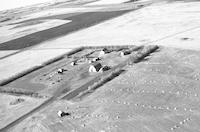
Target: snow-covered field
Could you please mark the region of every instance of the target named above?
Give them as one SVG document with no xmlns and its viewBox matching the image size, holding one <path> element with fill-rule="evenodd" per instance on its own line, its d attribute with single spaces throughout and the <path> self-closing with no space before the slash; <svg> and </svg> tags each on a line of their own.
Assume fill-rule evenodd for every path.
<svg viewBox="0 0 200 132">
<path fill-rule="evenodd" d="M 178 48 L 178 49 L 195 50 L 200 51 L 200 2 L 186 2 L 179 1 L 175 2 L 165 2 L 155 3 L 149 6 L 136 10 L 130 12 L 126 14 L 79 31 L 43 42 L 35 46 L 3 59 L 0 59 L 0 81 L 5 80 L 34 67 L 42 65 L 49 60 L 50 60 L 64 54 L 77 47 L 82 46 L 117 45 L 125 45 L 129 44 L 138 45 L 146 45 L 151 44 L 169 47 Z M 7 41 L 16 37 L 20 37 L 26 34 L 36 32 L 50 28 L 54 26 L 58 26 L 71 21 L 59 20 L 48 20 L 46 22 L 30 26 L 12 29 L 12 25 L 0 27 L 0 42 Z M 20 104 L 19 106 L 8 106 L 9 102 L 14 100 L 14 97 L 5 95 L 6 96 L 0 96 L 0 100 L 8 100 L 0 105 L 1 117 L 8 115 L 0 120 L 0 122 L 4 122 L 5 124 L 1 123 L 0 127 L 1 127 L 13 120 L 18 116 L 28 111 L 42 102 L 40 101 L 33 103 L 34 100 L 28 99 L 24 103 L 24 105 Z M 78 7 L 73 9 L 71 7 L 66 9 L 52 10 L 49 12 L 41 12 L 24 17 L 31 18 L 36 18 L 40 16 L 44 16 L 81 11 L 85 11 L 94 5 L 100 5 L 119 4 L 128 0 L 101 0 L 87 5 L 91 6 Z M 183 63 L 189 62 L 191 57 L 195 62 L 190 67 L 198 69 L 195 61 L 196 57 L 192 55 L 184 58 L 180 56 L 180 65 L 169 65 L 169 74 L 171 69 L 175 71 L 177 70 L 170 66 L 176 66 L 176 68 L 182 68 L 182 70 L 178 69 L 181 84 L 182 86 L 182 73 L 188 70 L 188 76 L 190 73 L 190 68 L 185 67 Z M 12 50 L 0 51 L 0 57 L 17 51 Z M 173 58 L 174 56 L 173 52 L 166 50 L 169 54 L 169 56 Z M 195 71 L 194 74 L 198 82 L 199 73 Z M 118 111 L 114 114 L 121 118 Z M 161 59 L 166 57 L 164 53 Z M 184 94 L 185 98 L 189 97 L 188 95 Z M 133 74 L 135 77 L 135 70 L 133 70 Z M 173 80 L 175 74 L 170 78 Z M 21 114 L 14 116 L 17 112 Z M 197 119 L 192 122 L 196 124 Z M 196 112 L 193 116 L 199 115 Z M 170 118 L 166 118 L 168 123 L 169 119 Z M 187 105 L 190 106 L 190 101 Z M 134 110 L 130 109 L 131 113 Z M 166 117 L 164 112 L 163 117 Z M 184 127 L 185 124 L 180 124 Z M 162 71 L 163 66 L 160 67 Z M 165 81 L 168 83 L 169 79 Z M 135 66 L 131 68 L 135 69 Z M 176 81 L 174 84 L 178 84 Z M 149 82 L 154 82 L 150 80 Z M 119 107 L 116 108 L 117 111 Z M 177 111 L 175 112 L 177 116 Z M 94 111 L 98 114 L 98 112 Z"/>
<path fill-rule="evenodd" d="M 112 4 L 116 4 L 123 3 L 128 1 L 130 0 L 101 0 L 99 1 L 87 4 L 88 5 L 101 5 Z"/>
<path fill-rule="evenodd" d="M 174 3 L 162 3 L 154 4 L 150 6 L 134 11 L 119 17 L 86 29 L 48 42 L 43 43 L 38 47 L 49 47 L 53 48 L 66 47 L 80 46 L 85 45 L 110 45 L 133 44 L 139 45 L 142 44 L 155 44 L 173 47 L 180 48 L 189 49 L 200 50 L 200 45 L 199 47 L 200 39 L 200 2 L 190 2 L 186 3 L 182 2 L 176 2 Z"/>
<path fill-rule="evenodd" d="M 70 1 L 68 0 L 1 0 L 0 3 L 0 11 L 10 9 L 16 8 L 29 6 L 31 5 L 44 3 L 48 2 L 49 3 L 53 3 L 65 1 Z M 100 0 L 96 2 L 94 2 L 88 5 L 95 5 L 110 4 L 116 4 L 126 2 L 130 0 Z"/>
<path fill-rule="evenodd" d="M 28 50 L 17 54 L 9 57 L 5 59 L 1 60 L 0 61 L 0 74 L 3 76 L 0 76 L 0 80 L 4 80 L 15 75 L 19 73 L 21 73 L 36 66 L 39 66 L 51 59 L 66 53 L 72 49 L 42 49 L 38 50 L 34 49 L 36 50 Z"/>
<path fill-rule="evenodd" d="M 1 0 L 0 3 L 0 10 L 5 10 L 9 9 L 22 7 L 31 5 L 41 3 L 52 1 L 53 0 Z"/>
<path fill-rule="evenodd" d="M 32 50 L 20 53 L 0 61 L 0 74 L 5 76 L 0 76 L 0 80 L 7 78 L 32 66 L 39 65 L 47 60 L 62 54 L 66 52 L 70 49 L 80 46 L 89 45 L 97 46 L 98 45 L 113 45 L 132 44 L 136 45 L 147 44 L 154 44 L 161 45 L 178 48 L 197 50 L 200 50 L 200 7 L 200 2 L 190 2 L 186 3 L 182 2 L 176 2 L 166 3 L 162 2 L 133 11 L 124 15 L 80 31 L 64 36 L 60 37 L 56 39 L 44 42 L 39 45 L 35 46 Z"/>
<path fill-rule="evenodd" d="M 53 20 L 45 20 L 40 23 L 28 26 L 21 27 L 15 28 L 16 26 L 20 26 L 20 24 L 13 25 L 9 25 L 1 27 L 0 28 L 0 43 L 6 42 L 11 40 L 19 38 L 30 34 L 44 30 L 55 27 L 60 25 L 65 24 L 72 21 L 68 20 L 59 20 L 55 19 Z"/>
<path fill-rule="evenodd" d="M 0 101 L 1 99 L 0 108 L 0 112 L 1 110 L 0 116 L 1 120 L 0 121 L 0 128 L 4 127 L 21 116 L 24 114 L 28 113 L 30 111 L 34 108 L 40 105 L 46 99 L 37 99 L 25 96 L 23 97 L 24 96 L 19 97 L 5 94 L 0 94 Z M 24 99 L 24 101 L 20 103 L 16 103 L 15 105 L 10 105 L 10 103 L 15 102 L 15 101 L 20 98 L 20 99 Z"/>
<path fill-rule="evenodd" d="M 23 17 L 23 19 L 32 19 L 40 17 L 44 17 L 56 15 L 71 13 L 84 12 L 88 12 L 92 10 L 92 11 L 97 10 L 102 8 L 98 7 L 100 8 L 96 7 L 92 8 L 80 7 L 75 7 L 73 8 L 56 8 L 52 9 L 39 12 L 28 15 Z"/>
</svg>

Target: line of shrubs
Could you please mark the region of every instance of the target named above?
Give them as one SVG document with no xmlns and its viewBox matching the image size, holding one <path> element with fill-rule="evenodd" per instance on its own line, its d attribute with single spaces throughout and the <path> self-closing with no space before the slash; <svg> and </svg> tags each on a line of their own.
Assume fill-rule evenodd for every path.
<svg viewBox="0 0 200 132">
<path fill-rule="evenodd" d="M 8 87 L 1 87 L 0 89 L 0 93 L 4 93 L 14 95 L 22 95 L 38 98 L 43 98 L 46 97 L 39 94 L 32 91 L 24 90 L 25 89 L 20 89 Z"/>
<path fill-rule="evenodd" d="M 35 66 L 31 68 L 21 72 L 10 77 L 6 79 L 0 81 L 0 86 L 4 86 L 18 79 L 19 78 L 20 78 L 26 75 L 39 69 L 43 67 L 44 66 Z"/>
<path fill-rule="evenodd" d="M 123 65 L 119 65 L 118 68 L 117 68 L 110 73 L 106 76 L 102 77 L 99 81 L 95 82 L 93 85 L 89 86 L 87 90 L 83 92 L 79 93 L 79 95 L 75 98 L 79 98 L 83 97 L 83 96 L 93 92 L 94 91 L 98 88 L 105 84 L 106 83 L 110 81 L 121 74 L 124 70 L 121 69 L 122 67 L 126 65 L 127 64 L 121 64 Z M 133 55 L 129 58 L 128 63 L 130 62 L 132 63 L 136 63 L 140 61 L 151 54 L 152 53 L 159 49 L 160 48 L 156 45 L 150 45 L 148 46 L 141 46 L 129 48 L 129 50 L 133 51 L 137 51 L 137 53 Z"/>
<path fill-rule="evenodd" d="M 109 50 L 110 52 L 110 50 L 113 51 L 119 51 L 124 49 L 128 49 L 138 47 L 134 45 L 115 45 L 107 46 L 109 45 L 104 45 L 102 46 L 85 46 L 86 49 L 101 49 L 105 48 Z"/>
<path fill-rule="evenodd" d="M 159 49 L 159 46 L 155 45 L 148 45 L 150 46 L 145 46 L 135 54 L 134 55 L 130 55 L 132 56 L 130 57 L 128 62 L 129 64 L 136 63 L 140 62 L 142 60 L 146 57 L 150 55 L 152 53 Z"/>
<path fill-rule="evenodd" d="M 85 49 L 84 47 L 78 47 L 80 48 L 76 48 L 70 51 L 65 54 L 59 56 L 51 59 L 44 63 L 43 64 L 44 66 L 49 65 L 62 59 L 66 57 L 64 56 L 68 56 L 68 57 L 74 54 L 76 54 L 76 53 L 81 51 Z"/>
<path fill-rule="evenodd" d="M 116 77 L 120 75 L 120 74 L 124 72 L 125 71 L 120 68 L 116 68 L 116 69 L 112 71 L 112 72 L 107 75 L 102 77 L 99 81 L 96 82 L 92 85 L 88 86 L 88 89 L 85 91 L 80 93 L 76 98 L 80 98 L 85 95 L 93 92 L 98 88 L 105 84 L 106 83 L 112 80 Z"/>
<path fill-rule="evenodd" d="M 75 48 L 75 49 L 65 54 L 54 58 L 49 60 L 38 66 L 35 66 L 19 73 L 15 75 L 12 75 L 14 76 L 8 78 L 4 80 L 1 80 L 0 82 L 0 86 L 4 86 L 18 79 L 19 78 L 20 78 L 35 71 L 40 69 L 43 68 L 43 67 L 51 64 L 64 58 L 64 56 L 69 56 L 74 54 L 83 50 L 83 47 L 78 47 L 80 48 Z"/>
</svg>

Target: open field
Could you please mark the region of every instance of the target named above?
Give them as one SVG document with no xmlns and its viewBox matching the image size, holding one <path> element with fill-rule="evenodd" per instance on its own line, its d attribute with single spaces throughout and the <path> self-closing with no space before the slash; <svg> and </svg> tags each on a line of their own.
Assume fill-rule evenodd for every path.
<svg viewBox="0 0 200 132">
<path fill-rule="evenodd" d="M 64 19 L 71 20 L 72 22 L 53 28 L 35 33 L 30 34 L 23 37 L 6 42 L 0 44 L 0 50 L 17 50 L 29 47 L 50 39 L 59 37 L 60 36 L 65 35 L 71 32 L 79 30 L 83 28 L 85 28 L 106 20 L 123 14 L 128 12 L 131 10 L 126 10 L 124 11 L 105 12 L 92 12 L 80 14 L 69 17 L 66 15 L 54 16 L 53 20 L 54 19 Z"/>
<path fill-rule="evenodd" d="M 4 127 L 15 120 L 22 116 L 41 104 L 46 100 L 44 99 L 37 99 L 24 96 L 15 96 L 4 94 L 0 94 L 0 101 L 1 99 L 0 108 L 0 128 L 2 128 Z"/>
<path fill-rule="evenodd" d="M 27 90 L 32 92 L 41 93 L 44 95 L 49 96 L 49 95 L 53 96 L 56 91 L 60 91 L 58 89 L 62 88 L 62 90 L 60 90 L 66 92 L 70 90 L 75 89 L 83 84 L 88 82 L 94 78 L 95 77 L 99 76 L 101 74 L 96 74 L 92 75 L 88 74 L 88 70 L 90 65 L 89 61 L 95 58 L 98 58 L 99 53 L 102 48 L 100 47 L 93 48 L 95 47 L 89 48 L 85 47 L 85 48 L 78 50 L 71 55 L 65 55 L 57 59 L 48 62 L 34 69 L 30 69 L 30 71 L 24 71 L 24 73 L 20 74 L 14 78 L 7 81 L 3 81 L 1 85 L 3 86 L 10 87 L 19 88 L 19 90 Z M 122 57 L 120 57 L 119 52 L 114 50 L 110 53 L 98 61 L 99 62 L 103 65 L 106 65 L 110 67 L 114 67 L 118 65 L 127 59 L 128 59 L 128 56 Z M 58 74 L 57 71 L 59 69 L 63 69 L 66 71 L 62 74 Z M 71 66 L 71 62 L 76 62 L 76 66 Z M 140 49 L 139 47 L 135 47 L 135 49 L 136 51 Z M 123 48 L 127 48 L 122 46 L 119 50 L 123 50 Z M 134 46 L 128 46 L 130 47 L 134 47 Z M 123 64 L 126 65 L 126 63 Z"/>
<path fill-rule="evenodd" d="M 59 47 L 64 47 L 65 45 L 64 41 L 68 40 L 68 45 L 74 45 L 78 46 L 87 45 L 103 45 L 107 44 L 111 45 L 122 44 L 131 44 L 133 43 L 137 45 L 146 44 L 154 44 L 178 48 L 195 50 L 199 50 L 199 40 L 200 32 L 199 28 L 200 22 L 199 18 L 200 18 L 199 10 L 200 2 L 192 2 L 174 1 L 172 2 L 163 2 L 152 4 L 143 8 L 127 13 L 122 16 L 99 24 L 88 28 L 84 30 L 58 38 L 54 40 L 46 42 L 41 45 L 50 47 L 54 48 Z M 184 41 L 183 38 L 190 38 Z M 58 45 L 54 45 L 55 42 Z"/>
<path fill-rule="evenodd" d="M 36 108 L 32 109 L 29 113 L 25 114 L 2 129 L 5 130 L 17 124 L 30 116 L 35 113 L 43 109 L 52 103 L 59 99 L 70 100 L 76 97 L 80 97 L 81 94 L 92 90 L 92 91 L 96 89 L 109 81 L 110 81 L 121 74 L 120 70 L 125 66 L 129 64 L 137 62 L 142 60 L 143 56 L 147 56 L 159 48 L 156 46 L 145 46 L 147 47 L 139 46 L 141 47 L 133 46 L 119 46 L 107 47 L 108 52 L 99 59 L 92 63 L 101 63 L 102 66 L 107 66 L 111 68 L 104 71 L 95 73 L 89 72 L 89 68 L 91 64 L 90 62 L 99 56 L 101 51 L 103 47 L 100 47 L 85 47 L 82 49 L 78 50 L 72 54 L 67 55 L 56 61 L 50 62 L 44 67 L 35 71 L 28 73 L 27 75 L 21 76 L 17 79 L 4 84 L 0 91 L 4 93 L 20 95 L 25 95 L 33 97 L 42 98 L 44 97 L 47 98 L 45 102 Z M 121 56 L 121 52 L 125 52 L 125 51 L 129 54 Z M 58 69 L 61 69 L 65 70 L 61 73 L 57 73 Z M 71 66 L 71 62 L 76 62 L 75 66 Z M 12 87 L 14 91 L 12 93 Z"/>
<path fill-rule="evenodd" d="M 7 24 L 8 26 L 4 26 L 1 28 L 8 28 L 7 31 L 8 33 L 1 38 L 5 38 L 0 41 L 7 41 L 0 44 L 0 50 L 1 60 L 0 60 L 2 71 L 0 68 L 0 74 L 5 75 L 0 77 L 0 80 L 3 81 L 8 79 L 32 68 L 38 67 L 50 59 L 52 59 L 65 53 L 73 48 L 77 46 L 68 45 L 68 41 L 64 41 L 66 46 L 57 48 L 56 49 L 47 47 L 40 44 L 45 41 L 54 39 L 73 32 L 95 25 L 101 22 L 112 18 L 117 17 L 138 8 L 126 5 L 126 8 L 120 10 L 120 7 L 116 7 L 115 10 L 109 11 L 107 6 L 106 12 L 102 10 L 97 12 L 96 9 L 93 9 L 88 12 L 74 13 L 69 13 L 45 17 L 37 18 L 38 20 L 33 19 L 22 21 L 16 22 L 11 21 L 11 25 Z M 46 28 L 43 23 L 36 24 L 39 21 L 45 21 L 45 23 L 49 23 L 48 29 L 44 30 L 42 29 Z M 63 24 L 57 25 L 60 23 L 52 24 L 56 22 L 60 22 Z M 23 27 L 16 28 L 16 26 L 21 26 Z M 21 29 L 22 33 L 18 33 Z M 54 25 L 56 27 L 50 27 Z M 43 58 L 39 57 L 43 55 Z M 24 61 L 28 59 L 30 61 Z M 38 60 L 37 62 L 34 60 Z"/>
<path fill-rule="evenodd" d="M 34 69 L 34 68 L 42 65 L 47 61 L 63 54 L 64 54 L 72 48 L 75 48 L 76 46 L 70 47 L 73 45 L 68 45 L 68 41 L 65 41 L 65 47 L 56 48 L 56 49 L 52 48 L 48 49 L 48 47 L 40 47 L 45 45 L 38 46 L 40 45 L 37 45 L 44 41 L 50 40 L 70 33 L 99 23 L 108 19 L 119 16 L 136 9 L 137 8 L 132 8 L 131 10 L 130 6 L 127 11 L 127 9 L 118 11 L 108 11 L 102 12 L 104 11 L 96 12 L 89 12 L 78 14 L 74 14 L 71 16 L 67 16 L 70 14 L 64 14 L 60 15 L 50 16 L 47 18 L 39 18 L 39 20 L 44 20 L 48 19 L 48 20 L 52 19 L 52 21 L 59 19 L 65 20 L 66 19 L 72 21 L 66 24 L 65 24 L 34 33 L 14 39 L 4 43 L 0 44 L 0 48 L 3 52 L 0 61 L 2 70 L 0 70 L 0 74 L 2 74 L 5 76 L 1 76 L 0 79 L 2 81 L 15 77 L 15 76 L 24 72 L 30 69 Z M 36 20 L 29 20 L 31 21 L 22 22 L 19 24 L 24 24 L 33 22 Z M 37 24 L 35 25 L 31 25 L 23 27 L 24 28 L 31 28 L 29 27 L 34 26 L 39 25 Z M 11 25 L 14 27 L 17 25 Z M 43 56 L 42 58 L 39 56 Z M 30 49 L 31 47 L 31 50 L 27 50 Z M 27 31 L 30 32 L 32 31 Z"/>
<path fill-rule="evenodd" d="M 37 21 L 30 23 L 30 22 L 25 23 L 21 23 L 13 25 L 11 25 L 0 27 L 1 34 L 0 38 L 0 42 L 1 44 L 15 39 L 19 39 L 20 38 L 28 35 L 31 34 L 46 30 L 50 28 L 56 27 L 70 22 L 72 21 L 68 20 L 59 20 L 53 19 L 55 20 L 49 20 Z M 14 49 L 12 50 L 17 50 L 15 49 Z"/>
<path fill-rule="evenodd" d="M 54 49 L 50 50 L 30 50 L 22 52 L 13 56 L 11 56 L 5 59 L 0 60 L 1 65 L 0 66 L 0 71 L 1 75 L 3 75 L 0 80 L 3 81 L 13 77 L 35 67 L 39 67 L 43 65 L 46 62 L 61 55 L 65 54 L 65 53 L 70 51 L 72 49 Z"/>
<path fill-rule="evenodd" d="M 200 107 L 199 103 L 200 99 L 200 51 L 199 41 L 200 31 L 200 24 L 199 1 L 177 0 L 72 0 L 61 1 L 60 0 L 6 11 L 0 11 L 0 108 L 0 131 L 5 132 L 112 132 L 200 132 Z"/>
<path fill-rule="evenodd" d="M 80 100 L 74 99 L 71 101 L 62 100 L 55 102 L 44 109 L 30 117 L 14 128 L 12 131 L 20 131 L 23 129 L 26 131 L 42 130 L 47 131 L 53 131 L 57 130 L 64 131 L 84 131 L 88 132 L 99 131 L 119 131 L 136 132 L 140 131 L 145 132 L 167 132 L 171 131 L 182 132 L 199 132 L 200 108 L 198 103 L 200 98 L 199 99 L 200 90 L 198 89 L 199 85 L 200 74 L 199 64 L 200 56 L 199 52 L 182 50 L 169 48 L 162 48 L 157 52 L 153 53 L 151 56 L 147 57 L 146 61 L 131 65 L 125 67 L 126 72 L 107 83 L 93 92 L 80 98 Z M 68 111 L 70 115 L 62 118 L 58 118 L 56 114 L 58 110 Z"/>
</svg>

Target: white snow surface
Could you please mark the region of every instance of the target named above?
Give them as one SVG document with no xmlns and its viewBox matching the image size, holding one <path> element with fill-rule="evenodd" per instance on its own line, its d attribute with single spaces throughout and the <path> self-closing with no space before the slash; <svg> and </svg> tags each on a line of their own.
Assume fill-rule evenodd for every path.
<svg viewBox="0 0 200 132">
<path fill-rule="evenodd" d="M 128 1 L 130 0 L 101 0 L 99 1 L 87 4 L 88 5 L 100 5 L 113 4 L 118 4 L 123 3 Z"/>
<path fill-rule="evenodd" d="M 52 0 L 1 0 L 0 3 L 0 10 L 4 10 L 16 8 L 27 6 L 35 4 L 37 4 L 47 2 Z"/>
<path fill-rule="evenodd" d="M 132 44 L 136 45 L 151 44 L 161 45 L 169 47 L 181 48 L 183 49 L 200 50 L 200 2 L 174 2 L 176 3 L 170 2 L 172 3 L 160 3 L 145 7 L 141 9 L 130 12 L 121 16 L 104 22 L 99 24 L 80 31 L 57 38 L 56 39 L 44 42 L 36 46 L 30 50 L 20 53 L 2 60 L 0 60 L 0 76 L 1 74 L 0 80 L 8 78 L 33 66 L 36 66 L 41 64 L 47 60 L 53 58 L 66 52 L 76 47 L 89 45 L 93 46 L 102 45 L 115 45 Z"/>
</svg>

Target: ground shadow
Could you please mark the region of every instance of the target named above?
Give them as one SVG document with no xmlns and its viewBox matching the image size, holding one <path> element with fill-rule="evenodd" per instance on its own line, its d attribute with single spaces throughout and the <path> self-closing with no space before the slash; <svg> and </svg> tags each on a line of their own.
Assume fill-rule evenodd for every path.
<svg viewBox="0 0 200 132">
<path fill-rule="evenodd" d="M 35 33 L 16 39 L 0 44 L 0 50 L 18 50 L 30 47 L 45 41 L 48 40 L 62 36 L 78 30 L 92 26 L 106 20 L 122 15 L 128 12 L 133 11 L 131 10 L 124 10 L 122 11 L 103 12 L 89 12 L 73 16 L 63 15 L 52 17 L 52 19 L 59 19 L 57 18 L 63 19 L 72 20 L 72 22 L 56 27 L 52 28 L 42 31 Z"/>
</svg>

